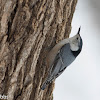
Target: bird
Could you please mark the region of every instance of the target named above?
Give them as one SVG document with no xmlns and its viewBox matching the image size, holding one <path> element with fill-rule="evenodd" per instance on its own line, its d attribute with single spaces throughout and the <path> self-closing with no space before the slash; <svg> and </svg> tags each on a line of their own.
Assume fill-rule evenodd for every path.
<svg viewBox="0 0 100 100">
<path fill-rule="evenodd" d="M 76 58 L 80 53 L 82 50 L 83 42 L 81 37 L 80 34 L 81 27 L 80 26 L 76 35 L 70 38 L 67 38 L 62 40 L 52 48 L 48 55 L 46 59 L 47 64 L 49 68 L 48 73 L 48 75 L 46 79 L 43 83 L 41 87 L 41 88 L 43 91 L 46 87 L 48 85 L 53 81 L 59 76 L 63 73 L 63 72 Z"/>
</svg>

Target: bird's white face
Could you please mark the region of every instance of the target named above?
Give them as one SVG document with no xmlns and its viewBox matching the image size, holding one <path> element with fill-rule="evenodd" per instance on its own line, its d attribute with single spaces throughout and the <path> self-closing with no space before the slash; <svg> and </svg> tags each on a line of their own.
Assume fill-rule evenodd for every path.
<svg viewBox="0 0 100 100">
<path fill-rule="evenodd" d="M 80 42 L 80 35 L 78 34 L 77 33 L 74 37 L 70 38 L 70 42 L 69 40 L 71 50 L 74 51 L 78 51 L 79 50 Z"/>
</svg>

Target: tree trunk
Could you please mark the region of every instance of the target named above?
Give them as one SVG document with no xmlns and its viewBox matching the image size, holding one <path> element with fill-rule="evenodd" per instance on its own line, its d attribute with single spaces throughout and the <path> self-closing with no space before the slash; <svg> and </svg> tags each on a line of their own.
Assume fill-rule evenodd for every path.
<svg viewBox="0 0 100 100">
<path fill-rule="evenodd" d="M 41 86 L 44 80 L 47 75 L 48 66 L 46 66 L 46 64 L 45 59 L 48 54 L 48 53 L 55 44 L 66 37 L 68 37 L 71 30 L 71 23 L 77 0 L 0 0 L 0 94 L 8 96 L 8 100 L 53 100 L 53 94 L 52 94 L 54 86 L 54 82 L 51 83 L 44 91 L 40 89 Z"/>
</svg>

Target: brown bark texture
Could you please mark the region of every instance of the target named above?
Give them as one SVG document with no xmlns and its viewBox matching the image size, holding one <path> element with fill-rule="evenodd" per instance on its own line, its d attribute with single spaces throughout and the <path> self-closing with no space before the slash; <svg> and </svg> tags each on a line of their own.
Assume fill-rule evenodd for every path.
<svg viewBox="0 0 100 100">
<path fill-rule="evenodd" d="M 69 36 L 71 29 L 71 23 L 77 0 L 0 0 L 0 94 L 3 94 L 8 96 L 8 100 L 53 100 L 53 94 L 54 82 L 51 83 L 44 91 L 40 89 L 41 86 L 44 80 L 47 75 L 49 69 L 45 61 L 46 57 L 53 46 L 61 40 Z"/>
</svg>

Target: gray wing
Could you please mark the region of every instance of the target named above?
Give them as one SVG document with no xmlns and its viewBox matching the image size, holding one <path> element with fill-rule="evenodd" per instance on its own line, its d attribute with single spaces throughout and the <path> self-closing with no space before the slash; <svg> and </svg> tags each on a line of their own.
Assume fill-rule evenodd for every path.
<svg viewBox="0 0 100 100">
<path fill-rule="evenodd" d="M 69 44 L 65 44 L 60 50 L 57 55 L 52 66 L 50 68 L 49 72 L 49 76 L 48 77 L 44 83 L 41 88 L 43 91 L 46 87 L 48 83 L 49 84 L 50 83 L 60 75 L 61 75 L 61 74 L 66 68 L 68 66 L 75 60 L 75 58 L 72 53 L 70 49 L 70 45 Z"/>
<path fill-rule="evenodd" d="M 72 53 L 70 49 L 70 47 L 69 43 L 67 44 L 66 44 L 61 48 L 56 57 L 54 61 L 54 63 L 51 68 L 50 71 L 48 79 L 51 80 L 57 78 L 66 68 L 68 66 L 75 60 L 75 58 Z"/>
</svg>

